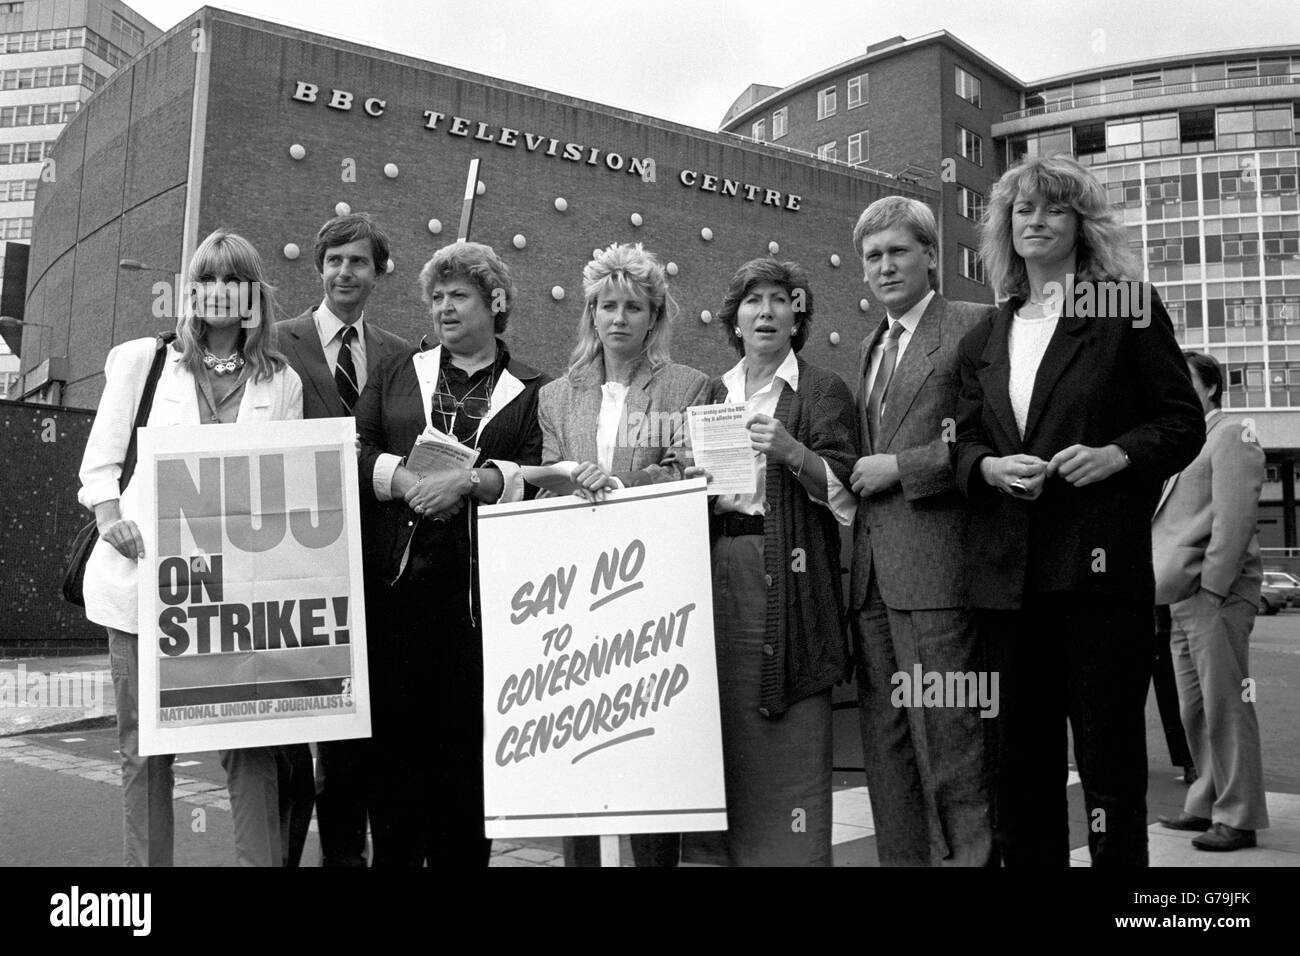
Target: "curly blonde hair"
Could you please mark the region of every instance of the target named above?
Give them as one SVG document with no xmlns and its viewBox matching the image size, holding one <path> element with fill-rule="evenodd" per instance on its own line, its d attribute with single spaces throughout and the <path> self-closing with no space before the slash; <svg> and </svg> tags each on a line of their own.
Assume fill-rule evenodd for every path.
<svg viewBox="0 0 1300 956">
<path fill-rule="evenodd" d="M 651 320 L 642 355 L 652 368 L 658 368 L 670 362 L 671 327 L 678 314 L 679 309 L 669 290 L 666 271 L 655 255 L 643 249 L 642 244 L 614 243 L 598 253 L 583 269 L 584 308 L 578 322 L 578 339 L 570 357 L 569 375 L 581 374 L 604 351 L 595 328 L 595 316 L 598 299 L 610 288 L 629 291 L 644 297 L 650 304 Z"/>
<path fill-rule="evenodd" d="M 1057 156 L 1029 158 L 1008 170 L 994 186 L 986 217 L 981 226 L 980 251 L 992 286 L 999 295 L 1026 298 L 1030 291 L 1024 259 L 1015 251 L 1012 233 L 1012 208 L 1019 193 L 1072 207 L 1078 216 L 1079 227 L 1076 239 L 1076 279 L 1097 281 L 1141 279 L 1141 266 L 1129 247 L 1126 229 L 1107 199 L 1103 188 L 1085 166 L 1065 156 Z"/>
</svg>

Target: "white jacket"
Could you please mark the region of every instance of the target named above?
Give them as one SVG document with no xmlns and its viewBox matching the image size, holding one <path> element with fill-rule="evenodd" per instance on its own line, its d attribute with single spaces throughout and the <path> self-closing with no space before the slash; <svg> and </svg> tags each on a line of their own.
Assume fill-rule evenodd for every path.
<svg viewBox="0 0 1300 956">
<path fill-rule="evenodd" d="M 155 338 L 143 338 L 119 344 L 110 351 L 105 364 L 106 383 L 90 433 L 80 471 L 79 501 L 87 508 L 121 497 L 120 508 L 123 519 L 139 520 L 134 479 L 119 496 L 118 483 L 137 410 L 155 352 Z M 124 557 L 101 538 L 96 544 L 85 569 L 84 588 L 86 616 L 91 622 L 129 633 L 137 632 L 137 562 Z M 147 422 L 148 426 L 192 426 L 202 424 L 194 375 L 180 363 L 180 353 L 169 346 Z M 267 381 L 247 381 L 237 416 L 238 423 L 302 419 L 302 387 L 299 375 L 287 366 Z"/>
</svg>

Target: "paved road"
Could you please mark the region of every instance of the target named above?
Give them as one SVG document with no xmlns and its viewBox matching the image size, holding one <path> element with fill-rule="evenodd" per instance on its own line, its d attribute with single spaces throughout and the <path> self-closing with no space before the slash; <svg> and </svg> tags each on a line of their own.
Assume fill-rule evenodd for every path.
<svg viewBox="0 0 1300 956">
<path fill-rule="evenodd" d="M 0 739 L 0 865 L 34 865 L 115 866 L 121 861 L 120 811 L 115 730 L 103 729 L 44 732 Z M 1271 793 L 1300 795 L 1300 609 L 1258 620 L 1251 648 L 1263 741 L 1266 787 Z M 215 752 L 177 756 L 176 859 L 177 865 L 233 866 L 233 838 L 223 772 Z M 845 705 L 836 714 L 837 859 L 840 866 L 875 866 L 874 831 L 852 829 L 862 823 L 861 808 L 865 801 L 859 744 L 856 711 Z M 1181 808 L 1183 787 L 1175 778 L 1181 771 L 1170 766 L 1153 697 L 1148 700 L 1149 818 Z M 555 865 L 558 861 L 559 840 L 495 844 L 493 863 L 499 866 Z M 1071 810 L 1071 846 L 1087 844 L 1081 793 L 1077 783 L 1067 788 Z M 719 861 L 717 841 L 697 836 L 688 842 L 687 860 L 703 863 Z M 312 866 L 320 859 L 316 832 L 311 833 L 303 862 Z M 848 706 L 851 691 L 840 689 L 835 699 Z M 630 852 L 624 840 L 624 859 L 630 862 Z"/>
</svg>

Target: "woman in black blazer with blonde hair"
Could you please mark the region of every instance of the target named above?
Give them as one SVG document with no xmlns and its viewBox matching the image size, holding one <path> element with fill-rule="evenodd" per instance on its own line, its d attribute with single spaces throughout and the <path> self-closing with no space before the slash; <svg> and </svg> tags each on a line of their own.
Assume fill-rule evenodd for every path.
<svg viewBox="0 0 1300 956">
<path fill-rule="evenodd" d="M 1087 811 L 1093 865 L 1147 865 L 1145 707 L 1153 591 L 1150 522 L 1163 480 L 1193 460 L 1204 438 L 1204 422 L 1167 314 L 1128 250 L 1127 234 L 1093 175 L 1069 157 L 1033 158 L 1006 172 L 993 191 L 980 249 L 994 287 L 1011 298 L 967 334 L 960 347 L 960 386 L 954 459 L 956 479 L 972 505 L 967 547 L 968 596 L 998 680 L 996 840 L 1007 865 L 1069 865 L 1069 847 L 1064 794 L 1068 718 Z"/>
</svg>

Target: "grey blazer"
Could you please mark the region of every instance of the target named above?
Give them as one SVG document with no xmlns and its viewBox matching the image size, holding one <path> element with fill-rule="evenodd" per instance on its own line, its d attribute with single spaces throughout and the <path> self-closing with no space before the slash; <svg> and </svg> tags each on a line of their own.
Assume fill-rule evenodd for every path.
<svg viewBox="0 0 1300 956">
<path fill-rule="evenodd" d="M 872 449 L 868 438 L 866 405 L 871 352 L 889 325 L 886 319 L 860 344 L 857 398 L 862 454 L 879 453 L 897 455 L 901 485 L 860 501 L 854 525 L 854 545 L 850 592 L 850 610 L 858 610 L 865 601 L 873 570 L 884 604 L 900 611 L 960 607 L 965 603 L 964 568 L 967 503 L 956 488 L 951 459 L 959 381 L 957 371 L 958 346 L 965 333 L 995 310 L 993 306 L 949 301 L 936 293 L 921 317 L 889 385 L 877 448 Z"/>
<path fill-rule="evenodd" d="M 325 357 L 314 321 L 312 308 L 293 318 L 276 322 L 277 346 L 303 381 L 303 418 L 343 417 L 348 414 L 338 395 L 336 384 Z M 403 338 L 376 326 L 369 318 L 365 323 L 367 380 L 375 380 L 384 361 L 411 353 L 411 347 Z"/>
<path fill-rule="evenodd" d="M 653 370 L 643 361 L 630 382 L 611 472 L 628 487 L 679 478 L 680 466 L 690 463 L 685 408 L 709 402 L 709 379 L 702 371 L 672 362 Z M 597 461 L 596 435 L 605 378 L 603 358 L 599 357 L 575 378 L 567 376 L 544 385 L 539 395 L 539 417 L 544 439 L 543 463 Z"/>
<path fill-rule="evenodd" d="M 1166 484 L 1153 519 L 1152 535 L 1157 604 L 1172 604 L 1195 595 L 1201 586 L 1225 599 L 1233 593 L 1258 606 L 1262 578 L 1261 559 L 1256 528 L 1258 503 L 1265 472 L 1265 456 L 1254 436 L 1239 422 L 1226 420 L 1221 411 L 1209 418 L 1206 442 L 1195 459 Z"/>
</svg>

